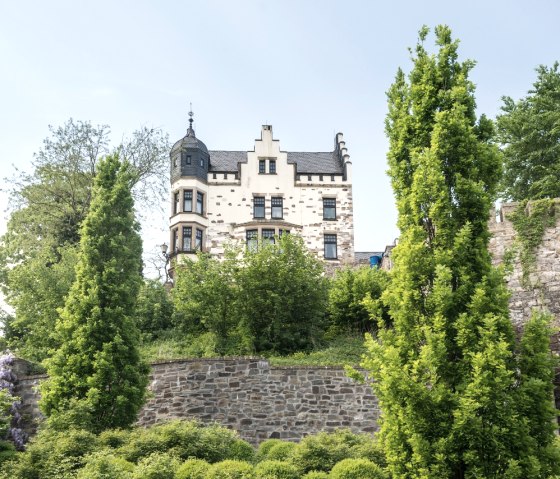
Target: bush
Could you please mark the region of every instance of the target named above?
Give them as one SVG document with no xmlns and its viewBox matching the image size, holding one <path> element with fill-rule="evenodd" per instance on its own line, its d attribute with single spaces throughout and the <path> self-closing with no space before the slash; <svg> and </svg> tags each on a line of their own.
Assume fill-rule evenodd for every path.
<svg viewBox="0 0 560 479">
<path fill-rule="evenodd" d="M 186 461 L 179 467 L 175 475 L 175 479 L 205 479 L 208 471 L 211 466 L 209 463 L 201 459 L 194 459 L 194 458 Z"/>
<path fill-rule="evenodd" d="M 302 472 L 314 471 L 330 471 L 334 465 L 344 459 L 352 457 L 352 448 L 364 442 L 367 436 L 355 434 L 348 430 L 339 430 L 332 433 L 322 432 L 318 434 L 306 437 L 302 440 L 294 451 L 292 461 Z"/>
<path fill-rule="evenodd" d="M 114 449 L 118 448 L 124 445 L 130 441 L 131 434 L 131 430 L 115 429 L 110 429 L 102 432 L 98 437 L 99 445 L 102 447 L 106 447 Z"/>
<path fill-rule="evenodd" d="M 277 444 L 282 444 L 285 442 L 279 439 L 273 438 L 274 439 L 269 439 L 262 442 L 259 446 L 256 455 L 256 460 L 259 462 L 268 458 L 269 451 Z"/>
<path fill-rule="evenodd" d="M 369 436 L 364 436 L 364 442 L 354 445 L 351 450 L 351 454 L 352 458 L 360 458 L 367 459 L 380 466 L 384 469 L 387 465 L 386 458 L 383 450 L 380 445 L 376 440 L 372 440 Z"/>
<path fill-rule="evenodd" d="M 328 479 L 329 476 L 328 473 L 321 471 L 311 471 L 301 477 L 303 478 L 301 479 Z"/>
<path fill-rule="evenodd" d="M 145 280 L 139 291 L 135 312 L 135 320 L 138 327 L 143 335 L 146 339 L 154 339 L 159 337 L 163 332 L 172 328 L 172 322 L 174 307 L 166 287 L 157 280 Z"/>
<path fill-rule="evenodd" d="M 287 460 L 292 457 L 293 453 L 298 448 L 298 444 L 290 442 L 284 442 L 282 441 L 278 444 L 276 444 L 271 447 L 268 452 L 267 459 L 272 460 L 278 460 L 282 461 Z"/>
<path fill-rule="evenodd" d="M 173 479 L 175 476 L 175 472 L 179 467 L 180 463 L 176 458 L 166 453 L 154 453 L 147 457 L 141 459 L 136 467 L 132 476 L 133 479 Z"/>
<path fill-rule="evenodd" d="M 266 460 L 256 465 L 254 472 L 255 479 L 299 479 L 300 476 L 296 467 L 290 463 L 273 460 Z"/>
<path fill-rule="evenodd" d="M 355 459 L 345 459 L 336 464 L 332 469 L 329 477 L 333 479 L 386 479 L 386 476 L 381 468 L 376 464 L 366 459 Z"/>
<path fill-rule="evenodd" d="M 77 474 L 76 479 L 132 479 L 132 472 L 134 469 L 134 465 L 122 458 L 117 457 L 105 451 L 101 452 L 97 452 L 87 457 L 87 461 L 84 467 Z"/>
<path fill-rule="evenodd" d="M 237 460 L 226 460 L 212 465 L 209 469 L 205 479 L 254 479 L 253 469 L 252 465 L 246 462 Z"/>
</svg>

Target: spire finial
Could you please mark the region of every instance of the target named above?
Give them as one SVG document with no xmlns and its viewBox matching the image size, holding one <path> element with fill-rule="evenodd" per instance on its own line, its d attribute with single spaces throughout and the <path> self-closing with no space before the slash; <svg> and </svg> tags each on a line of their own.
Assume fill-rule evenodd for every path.
<svg viewBox="0 0 560 479">
<path fill-rule="evenodd" d="M 188 113 L 189 117 L 189 122 L 188 135 L 190 135 L 194 136 L 193 123 L 193 116 L 194 114 L 192 110 L 192 103 L 190 103 L 190 110 Z"/>
</svg>

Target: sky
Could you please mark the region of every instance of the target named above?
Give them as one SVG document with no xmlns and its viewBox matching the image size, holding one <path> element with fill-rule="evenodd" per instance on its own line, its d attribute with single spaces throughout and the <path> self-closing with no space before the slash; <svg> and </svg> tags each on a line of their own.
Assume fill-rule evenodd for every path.
<svg viewBox="0 0 560 479">
<path fill-rule="evenodd" d="M 263 124 L 271 124 L 283 151 L 331 151 L 336 132 L 343 132 L 353 166 L 355 245 L 356 251 L 381 251 L 398 236 L 394 200 L 387 171 L 384 121 L 387 110 L 386 93 L 399 67 L 409 71 L 411 64 L 408 48 L 415 46 L 420 26 L 450 25 L 454 38 L 460 39 L 459 58 L 478 62 L 470 76 L 476 85 L 477 112 L 493 118 L 499 113 L 503 95 L 522 98 L 535 80 L 535 68 L 540 64 L 551 65 L 560 58 L 560 3 L 556 0 L 472 0 L 467 2 L 426 0 L 377 1 L 355 0 L 208 0 L 204 1 L 88 0 L 0 1 L 0 177 L 10 178 L 16 167 L 30 172 L 33 156 L 49 133 L 48 125 L 61 126 L 70 118 L 110 125 L 114 144 L 141 126 L 158 127 L 169 134 L 171 142 L 185 136 L 190 102 L 193 106 L 196 134 L 212 150 L 251 150 Z M 167 240 L 167 218 L 159 217 L 143 228 L 145 252 Z M 0 234 L 5 231 L 8 181 L 2 180 Z M 433 35 L 426 44 L 433 51 Z"/>
</svg>

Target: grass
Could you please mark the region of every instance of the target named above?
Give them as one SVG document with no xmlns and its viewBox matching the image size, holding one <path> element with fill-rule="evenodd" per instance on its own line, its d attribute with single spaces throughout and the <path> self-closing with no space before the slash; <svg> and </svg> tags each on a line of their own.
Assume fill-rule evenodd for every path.
<svg viewBox="0 0 560 479">
<path fill-rule="evenodd" d="M 331 366 L 358 365 L 365 350 L 363 343 L 363 337 L 359 335 L 343 335 L 326 342 L 321 346 L 310 352 L 297 352 L 287 356 L 264 355 L 269 361 L 271 365 L 287 367 L 292 366 Z M 142 347 L 142 356 L 149 362 L 189 358 L 202 358 L 219 357 L 215 352 L 215 340 L 209 333 L 198 337 L 170 337 L 149 342 L 145 342 Z"/>
</svg>

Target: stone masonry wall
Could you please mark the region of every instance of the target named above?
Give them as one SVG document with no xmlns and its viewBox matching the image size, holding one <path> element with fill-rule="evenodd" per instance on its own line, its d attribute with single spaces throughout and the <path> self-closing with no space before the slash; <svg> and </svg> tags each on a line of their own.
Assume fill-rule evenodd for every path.
<svg viewBox="0 0 560 479">
<path fill-rule="evenodd" d="M 138 423 L 144 427 L 169 419 L 180 418 L 197 419 L 205 423 L 217 422 L 238 431 L 242 438 L 254 444 L 269 438 L 297 441 L 306 435 L 346 427 L 354 431 L 371 433 L 376 430 L 379 411 L 376 399 L 370 387 L 349 379 L 342 368 L 294 367 L 271 367 L 265 359 L 203 359 L 162 362 L 153 364 L 150 379 L 151 396 L 140 413 Z M 22 413 L 27 416 L 27 432 L 34 433 L 35 421 L 41 417 L 37 404 L 39 396 L 35 388 L 45 376 L 22 376 L 16 392 L 23 398 L 24 408 Z"/>
</svg>

